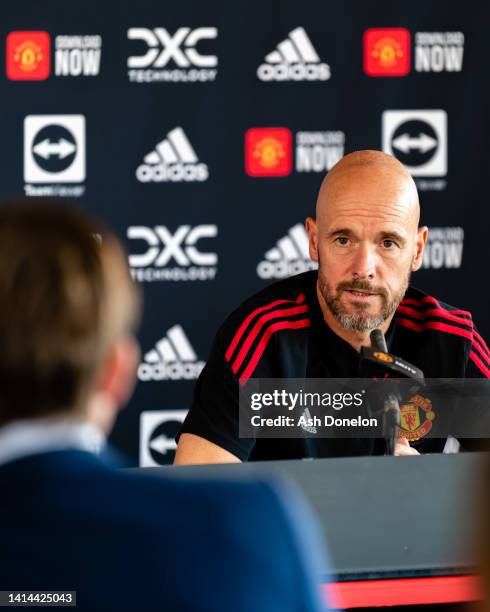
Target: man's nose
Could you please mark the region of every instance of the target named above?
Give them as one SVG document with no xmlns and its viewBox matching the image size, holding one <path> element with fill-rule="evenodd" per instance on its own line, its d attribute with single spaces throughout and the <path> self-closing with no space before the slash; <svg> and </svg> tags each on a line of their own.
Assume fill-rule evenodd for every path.
<svg viewBox="0 0 490 612">
<path fill-rule="evenodd" d="M 354 278 L 374 279 L 376 268 L 376 253 L 374 248 L 371 248 L 369 244 L 361 243 L 360 244 L 355 254 L 352 264 L 352 271 Z"/>
</svg>

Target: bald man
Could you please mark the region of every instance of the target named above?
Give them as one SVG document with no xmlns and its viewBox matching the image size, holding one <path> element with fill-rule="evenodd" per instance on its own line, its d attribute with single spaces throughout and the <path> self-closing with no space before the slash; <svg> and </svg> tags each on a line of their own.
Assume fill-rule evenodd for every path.
<svg viewBox="0 0 490 612">
<path fill-rule="evenodd" d="M 490 352 L 474 327 L 470 313 L 456 309 L 410 286 L 410 275 L 421 267 L 429 229 L 419 226 L 420 209 L 416 187 L 409 173 L 394 157 L 378 151 L 358 151 L 343 157 L 324 178 L 317 200 L 316 220 L 310 217 L 306 221 L 311 258 L 318 263 L 318 272 L 310 271 L 273 284 L 249 299 L 231 314 L 217 333 L 209 360 L 197 383 L 193 404 L 180 433 L 175 463 L 213 463 L 312 457 L 347 456 L 384 453 L 382 441 L 359 439 L 260 439 L 240 438 L 238 432 L 238 388 L 251 378 L 353 378 L 359 375 L 359 354 L 361 347 L 370 345 L 370 332 L 377 327 L 385 333 L 389 351 L 419 367 L 427 378 L 490 377 Z M 396 455 L 412 455 L 421 452 L 442 452 L 447 445 L 446 440 L 424 438 L 425 427 L 417 427 L 417 419 L 405 431 L 403 418 L 396 449 Z M 437 420 L 437 408 L 432 406 L 432 416 Z"/>
</svg>

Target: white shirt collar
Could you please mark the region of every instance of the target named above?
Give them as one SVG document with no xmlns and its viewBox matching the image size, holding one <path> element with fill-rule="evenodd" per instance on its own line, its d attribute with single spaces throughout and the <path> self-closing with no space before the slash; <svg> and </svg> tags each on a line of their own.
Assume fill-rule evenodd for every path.
<svg viewBox="0 0 490 612">
<path fill-rule="evenodd" d="M 102 431 L 96 426 L 86 422 L 63 418 L 56 419 L 51 417 L 16 421 L 8 424 L 0 429 L 0 465 L 30 455 L 57 450 L 79 449 L 95 453 L 99 453 L 105 442 L 105 437 Z"/>
</svg>

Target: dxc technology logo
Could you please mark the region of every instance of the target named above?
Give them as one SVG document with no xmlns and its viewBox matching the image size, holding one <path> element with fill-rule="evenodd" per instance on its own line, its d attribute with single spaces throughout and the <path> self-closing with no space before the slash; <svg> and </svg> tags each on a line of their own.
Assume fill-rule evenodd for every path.
<svg viewBox="0 0 490 612">
<path fill-rule="evenodd" d="M 143 28 L 130 28 L 127 33 L 128 39 L 132 41 L 136 41 L 146 46 L 146 54 L 129 56 L 127 63 L 129 80 L 133 82 L 145 83 L 154 82 L 203 82 L 215 80 L 217 72 L 218 59 L 216 55 L 203 53 L 197 49 L 198 45 L 205 45 L 207 41 L 216 39 L 218 34 L 217 27 L 201 27 L 193 30 L 188 27 L 181 27 L 172 35 L 164 28 L 158 27 L 153 29 Z M 177 68 L 166 68 L 170 62 Z"/>
<path fill-rule="evenodd" d="M 143 241 L 147 249 L 142 253 L 129 255 L 129 263 L 133 279 L 139 282 L 166 281 L 198 281 L 213 280 L 217 272 L 218 255 L 214 252 L 204 252 L 198 248 L 198 241 L 215 238 L 218 234 L 218 227 L 212 223 L 193 227 L 186 225 L 179 226 L 173 234 L 166 226 L 156 226 L 152 228 L 144 226 L 132 226 L 127 229 L 127 239 Z M 176 262 L 172 267 L 171 262 Z"/>
</svg>

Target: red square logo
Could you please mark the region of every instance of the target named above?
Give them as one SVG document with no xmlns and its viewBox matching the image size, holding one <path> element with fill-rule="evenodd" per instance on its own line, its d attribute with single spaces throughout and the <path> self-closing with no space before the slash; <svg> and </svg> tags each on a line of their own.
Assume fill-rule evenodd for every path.
<svg viewBox="0 0 490 612">
<path fill-rule="evenodd" d="M 250 176 L 257 177 L 286 176 L 290 174 L 292 170 L 292 135 L 290 130 L 286 128 L 251 128 L 246 132 L 245 139 L 245 165 L 246 173 Z"/>
<path fill-rule="evenodd" d="M 404 28 L 384 28 L 380 29 L 369 29 L 364 32 L 364 70 L 367 75 L 372 76 L 404 76 L 408 74 L 410 70 L 410 32 Z"/>
<path fill-rule="evenodd" d="M 6 65 L 7 73 L 7 77 L 11 80 L 42 80 L 47 79 L 50 73 L 50 37 L 48 32 L 42 31 L 15 31 L 9 33 L 7 37 Z"/>
</svg>

